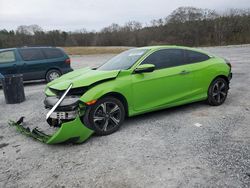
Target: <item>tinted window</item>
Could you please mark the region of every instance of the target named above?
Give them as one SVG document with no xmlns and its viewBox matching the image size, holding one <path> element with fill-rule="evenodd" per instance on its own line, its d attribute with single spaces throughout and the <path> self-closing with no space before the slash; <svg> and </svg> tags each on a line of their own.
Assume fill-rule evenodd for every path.
<svg viewBox="0 0 250 188">
<path fill-rule="evenodd" d="M 61 50 L 52 48 L 45 48 L 41 50 L 43 51 L 46 58 L 50 59 L 55 58 L 59 58 L 64 56 L 63 52 Z"/>
<path fill-rule="evenodd" d="M 40 60 L 45 59 L 45 58 L 41 50 L 39 49 L 19 49 L 20 54 L 22 57 L 24 61 Z"/>
<path fill-rule="evenodd" d="M 183 50 L 177 49 L 163 49 L 165 50 L 160 50 L 155 52 L 145 59 L 142 63 L 143 64 L 154 64 L 156 68 L 156 69 L 160 69 L 170 67 L 177 66 L 185 64 L 184 57 L 184 55 Z"/>
<path fill-rule="evenodd" d="M 187 59 L 187 63 L 193 63 L 205 61 L 209 59 L 209 56 L 205 55 L 205 54 L 193 51 L 187 50 L 186 49 Z"/>
<path fill-rule="evenodd" d="M 4 63 L 11 62 L 15 61 L 15 55 L 13 51 L 7 51 L 3 52 L 0 52 L 0 63 Z"/>
</svg>

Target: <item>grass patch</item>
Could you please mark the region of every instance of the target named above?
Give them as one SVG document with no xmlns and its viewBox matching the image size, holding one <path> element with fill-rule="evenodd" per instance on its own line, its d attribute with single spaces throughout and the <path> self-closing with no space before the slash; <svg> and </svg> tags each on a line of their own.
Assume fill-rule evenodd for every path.
<svg viewBox="0 0 250 188">
<path fill-rule="evenodd" d="M 72 55 L 84 55 L 101 54 L 117 54 L 122 52 L 131 48 L 132 47 L 63 47 L 64 50 L 67 54 Z"/>
</svg>

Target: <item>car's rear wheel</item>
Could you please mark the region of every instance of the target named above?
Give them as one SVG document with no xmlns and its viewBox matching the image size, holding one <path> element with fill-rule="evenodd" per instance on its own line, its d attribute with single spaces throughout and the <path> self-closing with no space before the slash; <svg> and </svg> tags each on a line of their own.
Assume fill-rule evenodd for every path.
<svg viewBox="0 0 250 188">
<path fill-rule="evenodd" d="M 223 78 L 219 77 L 220 78 L 216 78 L 210 85 L 208 92 L 208 97 L 207 101 L 210 105 L 215 106 L 217 106 L 223 104 L 227 97 L 229 86 L 227 81 Z"/>
<path fill-rule="evenodd" d="M 61 72 L 60 71 L 55 69 L 53 69 L 49 70 L 46 74 L 46 78 L 45 76 L 46 82 L 50 82 L 56 79 L 57 77 L 58 79 L 61 75 Z"/>
<path fill-rule="evenodd" d="M 104 97 L 96 102 L 96 103 L 88 108 L 83 118 L 84 122 L 88 127 L 93 128 L 96 134 L 101 135 L 107 135 L 112 133 L 118 130 L 123 122 L 125 117 L 125 110 L 123 105 L 121 101 L 113 97 Z"/>
</svg>

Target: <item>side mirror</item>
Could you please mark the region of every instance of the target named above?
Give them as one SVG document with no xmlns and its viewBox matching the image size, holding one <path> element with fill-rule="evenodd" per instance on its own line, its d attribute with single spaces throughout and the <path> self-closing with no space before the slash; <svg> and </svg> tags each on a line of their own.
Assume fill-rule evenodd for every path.
<svg viewBox="0 0 250 188">
<path fill-rule="evenodd" d="M 134 73 L 140 73 L 153 72 L 155 69 L 155 65 L 151 64 L 141 64 L 143 65 L 139 65 L 134 71 Z"/>
</svg>

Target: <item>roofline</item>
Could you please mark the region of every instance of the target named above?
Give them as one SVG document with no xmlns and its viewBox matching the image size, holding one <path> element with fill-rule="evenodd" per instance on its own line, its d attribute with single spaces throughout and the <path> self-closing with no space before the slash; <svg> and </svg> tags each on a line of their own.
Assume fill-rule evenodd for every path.
<svg viewBox="0 0 250 188">
<path fill-rule="evenodd" d="M 17 50 L 16 49 L 33 48 L 59 48 L 61 47 L 47 46 L 23 46 L 21 47 L 7 48 L 0 48 L 0 51 Z"/>
<path fill-rule="evenodd" d="M 4 51 L 15 50 L 17 48 L 0 48 L 0 51 Z"/>
<path fill-rule="evenodd" d="M 210 57 L 214 56 L 208 52 L 198 48 L 184 46 L 172 45 L 157 45 L 155 46 L 150 46 L 140 47 L 137 49 L 147 49 L 151 51 L 163 49 L 184 49 L 198 52 L 203 53 L 210 56 Z"/>
</svg>

